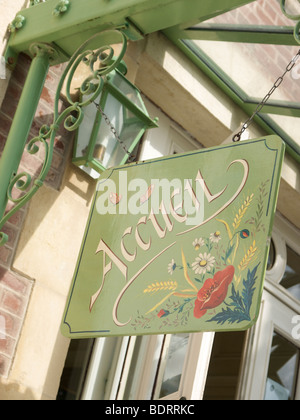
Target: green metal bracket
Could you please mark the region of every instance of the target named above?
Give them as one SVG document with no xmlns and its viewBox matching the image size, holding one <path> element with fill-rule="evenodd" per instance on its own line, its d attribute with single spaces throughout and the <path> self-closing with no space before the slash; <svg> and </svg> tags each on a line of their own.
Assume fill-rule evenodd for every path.
<svg viewBox="0 0 300 420">
<path fill-rule="evenodd" d="M 62 123 L 69 132 L 77 130 L 83 120 L 84 116 L 82 109 L 98 98 L 103 87 L 103 78 L 119 66 L 125 54 L 127 46 L 127 37 L 121 30 L 111 30 L 96 34 L 82 45 L 73 55 L 64 71 L 57 88 L 55 99 L 53 123 L 49 126 L 45 125 L 40 128 L 39 135 L 28 142 L 27 151 L 31 154 L 36 154 L 39 150 L 39 146 L 43 145 L 45 152 L 45 160 L 39 176 L 33 182 L 30 175 L 24 172 L 17 175 L 17 171 L 36 110 L 51 60 L 55 61 L 59 53 L 47 44 L 34 44 L 31 48 L 31 53 L 34 57 L 23 91 L 0 162 L 0 178 L 1 182 L 0 197 L 0 230 L 10 217 L 28 202 L 43 184 L 50 168 L 52 159 L 55 136 Z M 80 96 L 88 99 L 74 100 L 71 93 L 71 84 L 77 69 L 83 63 L 90 68 L 90 74 L 83 82 L 80 89 Z M 64 86 L 66 90 L 65 95 L 69 105 L 63 112 L 59 114 L 59 99 Z M 114 50 L 110 45 L 116 43 L 122 44 L 120 53 L 115 55 Z M 8 239 L 6 234 L 0 232 L 0 246 L 4 245 Z M 5 211 L 9 199 L 15 206 L 5 215 Z M 21 197 L 14 198 L 14 190 L 22 193 Z"/>
</svg>

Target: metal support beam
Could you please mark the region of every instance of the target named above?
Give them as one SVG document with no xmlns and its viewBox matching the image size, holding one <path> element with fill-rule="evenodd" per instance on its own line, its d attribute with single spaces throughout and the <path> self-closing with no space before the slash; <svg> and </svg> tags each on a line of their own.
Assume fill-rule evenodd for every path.
<svg viewBox="0 0 300 420">
<path fill-rule="evenodd" d="M 60 61 L 67 61 L 66 57 L 71 57 L 80 45 L 95 34 L 105 30 L 119 28 L 125 31 L 128 38 L 132 40 L 141 39 L 144 35 L 178 25 L 182 27 L 187 27 L 241 6 L 251 3 L 255 0 L 145 0 L 72 0 L 64 13 L 57 15 L 56 11 L 58 0 L 48 0 L 27 9 L 23 9 L 20 13 L 23 20 L 20 28 L 15 29 L 8 43 L 8 49 L 5 55 L 7 60 L 22 51 L 27 53 L 29 45 L 37 39 L 41 42 L 50 43 L 60 48 L 61 53 L 59 57 Z"/>
<path fill-rule="evenodd" d="M 197 40 L 222 41 L 228 42 L 247 43 L 283 45 L 298 45 L 294 35 L 294 27 L 263 26 L 247 25 L 233 25 L 211 24 L 203 24 L 201 25 L 184 30 L 175 29 L 175 28 L 170 29 L 170 33 L 176 31 L 178 38 L 182 39 Z"/>
<path fill-rule="evenodd" d="M 0 162 L 0 220 L 4 216 L 9 197 L 9 188 L 17 172 L 37 108 L 51 60 L 53 56 L 54 52 L 53 48 L 44 45 L 36 44 L 31 47 L 33 55 L 35 55 L 31 64 L 18 106 L 15 114 Z M 14 182 L 20 190 L 29 182 L 23 182 L 20 178 Z M 0 234 L 0 243 L 4 238 L 4 234 Z M 1 228 L 6 221 L 2 219 Z M 30 179 L 27 176 L 27 181 Z"/>
</svg>

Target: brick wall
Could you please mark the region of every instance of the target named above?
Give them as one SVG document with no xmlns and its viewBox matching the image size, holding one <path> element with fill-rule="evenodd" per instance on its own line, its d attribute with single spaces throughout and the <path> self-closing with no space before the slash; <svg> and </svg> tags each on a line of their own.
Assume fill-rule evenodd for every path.
<svg viewBox="0 0 300 420">
<path fill-rule="evenodd" d="M 0 376 L 8 377 L 11 367 L 24 320 L 32 289 L 35 282 L 13 271 L 13 259 L 18 243 L 19 237 L 26 215 L 27 207 L 20 210 L 8 221 L 2 230 L 10 236 L 7 244 L 0 248 Z M 17 66 L 12 75 L 0 112 L 0 156 L 1 156 L 11 124 L 22 90 L 31 61 L 26 55 L 20 55 Z M 43 124 L 51 124 L 53 120 L 53 110 L 56 87 L 62 72 L 62 66 L 56 66 L 50 68 L 28 140 L 36 136 Z M 55 145 L 52 165 L 44 185 L 55 189 L 59 189 L 67 160 L 70 154 L 72 135 L 62 128 L 58 133 L 55 140 Z M 39 175 L 43 162 L 44 152 L 42 148 L 36 155 L 31 155 L 25 151 L 18 172 L 27 172 L 34 178 Z M 9 203 L 7 209 L 12 207 L 14 203 Z M 60 107 L 64 107 L 61 102 Z"/>
<path fill-rule="evenodd" d="M 282 12 L 281 9 L 279 0 L 256 0 L 256 1 L 227 13 L 214 18 L 215 21 L 219 23 L 240 24 L 255 24 L 259 25 L 282 26 L 290 26 L 292 21 L 286 18 Z"/>
</svg>

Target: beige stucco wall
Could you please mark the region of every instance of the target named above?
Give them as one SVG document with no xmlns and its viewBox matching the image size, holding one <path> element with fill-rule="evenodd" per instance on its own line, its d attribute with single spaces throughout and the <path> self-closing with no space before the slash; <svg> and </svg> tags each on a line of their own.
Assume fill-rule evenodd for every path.
<svg viewBox="0 0 300 420">
<path fill-rule="evenodd" d="M 34 286 L 15 360 L 8 380 L 0 380 L 0 399 L 28 398 L 45 399 L 55 399 L 69 343 L 67 339 L 63 338 L 59 331 L 67 295 L 69 290 L 96 183 L 69 162 L 60 191 L 55 191 L 44 186 L 32 200 L 21 236 L 13 267 L 17 271 L 34 279 Z M 129 69 L 129 77 L 151 100 L 199 141 L 207 147 L 222 143 L 247 117 L 232 101 L 192 64 L 162 35 L 154 34 L 145 41 L 129 45 L 126 59 Z M 282 191 L 299 199 L 299 172 L 287 158 L 285 165 L 285 183 L 289 186 Z M 249 135 L 255 137 L 265 134 L 258 128 L 253 126 Z M 291 210 L 296 218 L 297 212 Z"/>
<path fill-rule="evenodd" d="M 0 399 L 32 398 L 37 399 L 55 399 L 69 343 L 60 333 L 59 329 L 69 288 L 81 243 L 95 186 L 95 182 L 70 163 L 66 171 L 60 192 L 43 186 L 30 203 L 30 207 L 18 248 L 13 269 L 34 279 L 34 286 L 21 337 L 19 343 L 14 363 L 8 380 L 0 379 Z"/>
</svg>

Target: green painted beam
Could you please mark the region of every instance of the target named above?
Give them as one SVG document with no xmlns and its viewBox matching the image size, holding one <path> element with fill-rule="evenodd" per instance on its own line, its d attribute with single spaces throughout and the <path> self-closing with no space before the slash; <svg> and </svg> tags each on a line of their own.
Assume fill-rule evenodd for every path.
<svg viewBox="0 0 300 420">
<path fill-rule="evenodd" d="M 294 36 L 294 27 L 263 26 L 245 25 L 231 25 L 209 24 L 202 24 L 201 26 L 190 28 L 185 30 L 181 30 L 174 28 L 169 31 L 177 32 L 177 36 L 181 39 L 199 40 L 220 41 L 240 43 L 248 43 L 265 44 L 298 46 Z"/>
<path fill-rule="evenodd" d="M 23 51 L 28 52 L 30 45 L 34 42 L 55 43 L 67 56 L 71 56 L 78 47 L 87 39 L 98 32 L 128 24 L 128 37 L 133 40 L 140 39 L 143 35 L 168 28 L 177 25 L 187 26 L 255 1 L 253 0 L 148 0 L 71 0 L 69 9 L 64 13 L 58 16 L 52 15 L 58 0 L 49 0 L 19 12 L 25 17 L 25 23 L 22 28 L 13 33 L 9 39 L 8 50 L 15 54 Z"/>
<path fill-rule="evenodd" d="M 263 108 L 261 112 L 261 114 L 271 114 L 287 116 L 300 118 L 300 105 L 299 103 L 295 103 L 284 101 L 269 101 Z M 245 100 L 245 103 L 254 112 L 261 100 L 257 98 L 256 101 L 252 100 L 254 101 Z"/>
<path fill-rule="evenodd" d="M 130 20 L 145 34 L 151 33 L 171 27 L 179 24 L 182 28 L 193 25 L 227 12 L 241 6 L 251 3 L 256 0 L 175 0 L 154 1 L 152 0 L 152 7 L 148 9 L 147 13 L 142 12 L 138 12 L 130 16 Z"/>
<path fill-rule="evenodd" d="M 146 3 L 146 0 L 129 0 L 125 2 L 124 0 L 72 0 L 69 10 L 60 16 L 53 16 L 53 11 L 57 4 L 57 0 L 48 0 L 48 1 L 21 11 L 21 13 L 25 18 L 25 25 L 11 36 L 8 44 L 10 49 L 18 52 L 25 51 L 27 52 L 32 42 L 54 43 L 60 47 L 61 40 L 65 47 L 65 51 L 67 55 L 71 56 L 78 47 L 87 39 L 96 33 L 113 27 L 117 27 L 125 24 L 127 13 L 133 13 L 135 9 Z"/>
</svg>

